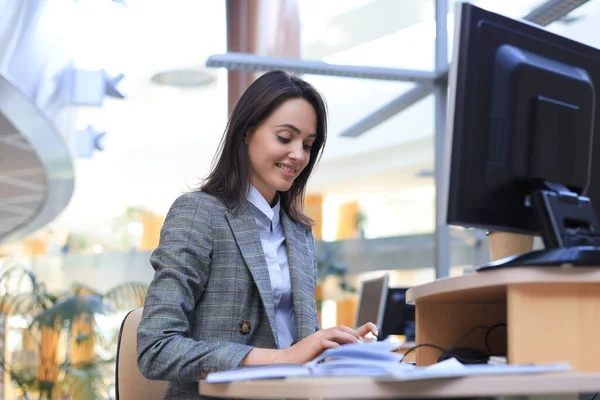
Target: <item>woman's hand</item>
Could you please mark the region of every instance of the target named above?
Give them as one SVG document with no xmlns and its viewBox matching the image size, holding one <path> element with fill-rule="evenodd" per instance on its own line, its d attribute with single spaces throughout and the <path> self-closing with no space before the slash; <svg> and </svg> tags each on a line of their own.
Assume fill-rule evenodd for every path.
<svg viewBox="0 0 600 400">
<path fill-rule="evenodd" d="M 378 333 L 377 328 L 373 323 L 369 322 L 360 327 L 356 331 L 352 329 L 342 325 L 327 329 L 320 330 L 307 337 L 289 348 L 281 350 L 254 348 L 242 361 L 241 366 L 254 365 L 260 365 L 282 363 L 305 363 L 310 361 L 317 357 L 323 352 L 328 349 L 337 347 L 342 344 L 348 344 L 360 342 L 375 341 Z"/>
<path fill-rule="evenodd" d="M 369 322 L 360 327 L 356 331 L 362 339 L 362 340 L 366 342 L 377 341 L 378 331 L 376 325 L 371 322 Z"/>
<path fill-rule="evenodd" d="M 320 330 L 310 335 L 294 345 L 279 352 L 277 361 L 280 363 L 305 363 L 312 360 L 328 349 L 337 347 L 342 344 L 348 344 L 360 342 L 364 340 L 358 332 L 348 327 L 341 325 L 334 327 Z M 362 327 L 365 335 L 370 331 L 365 328 L 366 325 Z"/>
</svg>

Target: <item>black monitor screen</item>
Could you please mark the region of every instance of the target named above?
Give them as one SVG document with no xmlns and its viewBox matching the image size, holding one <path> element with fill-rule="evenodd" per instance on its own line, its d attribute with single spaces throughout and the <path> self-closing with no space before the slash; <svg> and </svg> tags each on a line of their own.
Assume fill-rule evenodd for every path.
<svg viewBox="0 0 600 400">
<path fill-rule="evenodd" d="M 416 332 L 415 321 L 415 306 L 406 303 L 406 294 L 407 288 L 388 288 L 387 298 L 383 321 L 379 334 L 379 339 L 384 339 L 392 335 L 401 335 L 405 336 L 407 341 L 414 341 Z"/>
<path fill-rule="evenodd" d="M 533 234 L 540 233 L 540 219 L 532 209 L 531 192 L 549 182 L 559 184 L 578 195 L 590 197 L 596 216 L 600 214 L 600 123 L 594 123 L 594 116 L 600 115 L 600 103 L 594 96 L 600 89 L 600 50 L 585 45 L 549 32 L 528 22 L 514 20 L 485 10 L 468 3 L 458 4 L 454 55 L 450 73 L 449 121 L 445 160 L 449 163 L 448 196 L 446 222 L 452 225 Z"/>
</svg>

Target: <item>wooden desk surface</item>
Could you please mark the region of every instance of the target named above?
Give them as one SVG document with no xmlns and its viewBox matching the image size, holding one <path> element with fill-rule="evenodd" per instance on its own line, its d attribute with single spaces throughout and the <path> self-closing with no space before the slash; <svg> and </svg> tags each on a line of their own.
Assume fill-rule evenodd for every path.
<svg viewBox="0 0 600 400">
<path fill-rule="evenodd" d="M 600 268 L 588 267 L 514 267 L 508 268 L 470 273 L 461 276 L 438 279 L 432 282 L 414 287 L 408 290 L 406 294 L 406 302 L 413 305 L 417 302 L 458 301 L 472 302 L 477 301 L 500 301 L 506 298 L 506 289 L 508 285 L 530 283 L 600 283 Z"/>
<path fill-rule="evenodd" d="M 355 399 L 398 398 L 450 398 L 461 397 L 508 396 L 564 395 L 582 393 L 594 393 L 600 391 L 600 373 L 563 372 L 557 373 L 484 376 L 414 381 L 380 380 L 363 377 L 334 378 L 307 378 L 264 380 L 211 384 L 201 381 L 199 385 L 199 391 L 201 395 L 231 398 L 284 398 Z"/>
<path fill-rule="evenodd" d="M 567 362 L 578 371 L 600 372 L 600 345 L 596 339 L 600 326 L 600 267 L 513 267 L 472 273 L 456 277 L 441 279 L 409 289 L 406 295 L 407 303 L 416 304 L 416 342 L 432 344 L 448 349 L 467 332 L 474 327 L 506 324 L 506 329 L 497 331 L 488 342 L 496 354 L 507 354 L 510 364 Z M 433 349 L 426 348 L 417 352 L 416 365 L 427 365 L 435 363 L 440 353 Z M 463 339 L 460 345 L 486 350 L 485 335 L 479 334 Z"/>
</svg>

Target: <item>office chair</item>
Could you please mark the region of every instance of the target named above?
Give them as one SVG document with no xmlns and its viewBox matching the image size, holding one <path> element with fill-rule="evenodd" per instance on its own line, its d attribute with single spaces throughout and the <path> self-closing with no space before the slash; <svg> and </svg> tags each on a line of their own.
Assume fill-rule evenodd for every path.
<svg viewBox="0 0 600 400">
<path fill-rule="evenodd" d="M 121 324 L 118 341 L 115 384 L 116 388 L 116 400 L 162 400 L 165 394 L 168 382 L 164 381 L 148 380 L 141 373 L 137 365 L 137 330 L 142 314 L 143 308 L 137 308 L 128 313 Z"/>
</svg>

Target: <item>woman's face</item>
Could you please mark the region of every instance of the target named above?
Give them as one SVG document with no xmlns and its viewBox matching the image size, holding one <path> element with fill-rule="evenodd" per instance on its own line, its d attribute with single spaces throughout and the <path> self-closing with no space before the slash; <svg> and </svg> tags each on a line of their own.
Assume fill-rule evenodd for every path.
<svg viewBox="0 0 600 400">
<path fill-rule="evenodd" d="M 254 130 L 245 137 L 252 168 L 250 183 L 263 195 L 263 198 L 272 205 L 278 191 L 284 192 L 290 189 L 294 180 L 308 164 L 310 157 L 311 147 L 316 139 L 317 119 L 315 110 L 306 100 L 298 98 L 285 101 L 265 120 Z"/>
</svg>

